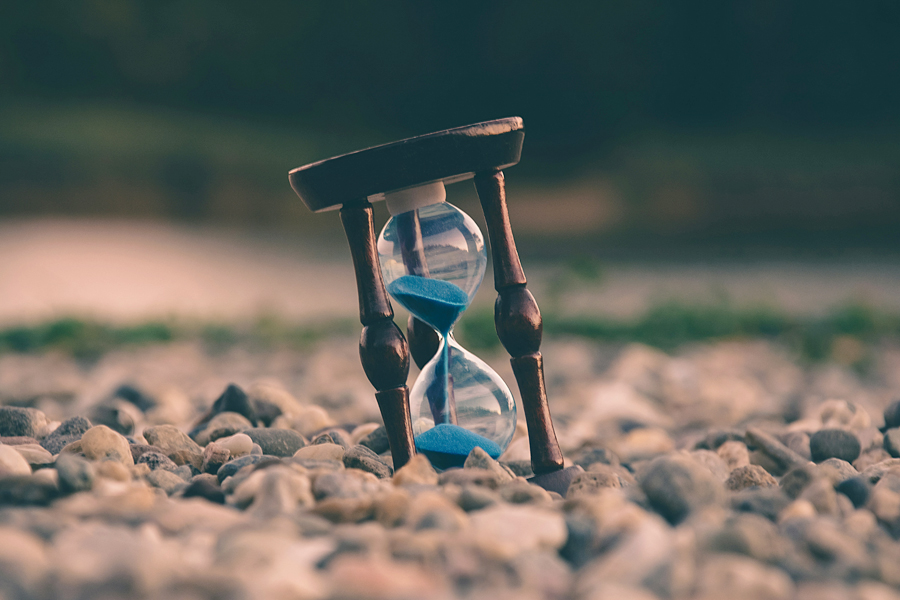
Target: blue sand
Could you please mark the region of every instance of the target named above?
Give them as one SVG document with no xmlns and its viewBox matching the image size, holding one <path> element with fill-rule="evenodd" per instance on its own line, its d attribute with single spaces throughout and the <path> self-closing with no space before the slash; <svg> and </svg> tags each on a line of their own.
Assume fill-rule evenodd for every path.
<svg viewBox="0 0 900 600">
<path fill-rule="evenodd" d="M 438 423 L 450 423 L 455 420 L 455 415 L 449 377 L 449 349 L 448 338 L 451 328 L 468 305 L 469 296 L 455 284 L 441 280 L 411 275 L 403 275 L 389 284 L 386 291 L 418 318 L 434 327 L 443 337 L 439 358 L 435 366 L 434 380 L 428 389 L 427 395 L 434 420 Z"/>
<path fill-rule="evenodd" d="M 468 295 L 455 284 L 441 280 L 410 275 L 404 275 L 389 284 L 386 289 L 397 301 L 419 318 L 432 326 L 445 337 L 469 303 Z"/>
<path fill-rule="evenodd" d="M 497 459 L 501 453 L 501 448 L 494 442 L 486 438 L 457 425 L 442 423 L 416 437 L 415 442 L 417 450 L 426 455 L 437 468 L 447 468 L 462 465 L 472 450 L 476 447 L 481 447 L 490 457 Z"/>
</svg>

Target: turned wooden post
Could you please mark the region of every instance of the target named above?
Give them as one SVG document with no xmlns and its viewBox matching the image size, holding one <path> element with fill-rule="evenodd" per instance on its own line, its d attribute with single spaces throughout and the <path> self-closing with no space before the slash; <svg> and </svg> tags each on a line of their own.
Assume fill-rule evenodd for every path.
<svg viewBox="0 0 900 600">
<path fill-rule="evenodd" d="M 476 173 L 474 180 L 486 221 L 492 254 L 495 288 L 499 294 L 495 306 L 495 324 L 499 339 L 511 356 L 511 363 L 519 388 L 529 436 L 533 470 L 536 476 L 563 469 L 563 458 L 551 420 L 544 381 L 542 356 L 539 350 L 542 336 L 542 321 L 537 303 L 526 287 L 527 281 L 517 252 L 508 214 L 503 173 L 499 171 Z"/>
<path fill-rule="evenodd" d="M 406 464 L 415 452 L 409 406 L 409 390 L 406 384 L 409 371 L 409 351 L 406 339 L 393 320 L 394 315 L 384 284 L 377 252 L 371 203 L 364 201 L 345 204 L 339 213 L 350 247 L 358 287 L 360 320 L 363 325 L 359 348 L 362 366 L 369 380 L 376 389 L 376 398 L 383 418 L 389 441 L 395 470 Z"/>
</svg>

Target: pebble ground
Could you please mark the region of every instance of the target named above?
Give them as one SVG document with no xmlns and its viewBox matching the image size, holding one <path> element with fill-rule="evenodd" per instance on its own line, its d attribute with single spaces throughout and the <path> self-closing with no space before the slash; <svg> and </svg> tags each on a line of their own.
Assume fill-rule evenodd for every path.
<svg viewBox="0 0 900 600">
<path fill-rule="evenodd" d="M 688 346 L 669 355 L 640 345 L 601 346 L 581 341 L 550 339 L 544 346 L 551 407 L 567 463 L 584 467 L 563 497 L 529 484 L 528 437 L 523 423 L 499 462 L 476 450 L 461 469 L 437 473 L 422 456 L 394 472 L 372 392 L 359 367 L 354 339 L 338 337 L 306 350 L 233 348 L 215 353 L 189 342 L 115 351 L 88 365 L 63 354 L 0 355 L 0 599 L 85 599 L 508 599 L 638 600 L 657 599 L 899 599 L 900 590 L 900 346 L 857 347 L 852 365 L 803 363 L 778 346 L 762 341 L 726 342 Z M 487 357 L 507 381 L 514 381 L 503 355 Z"/>
</svg>

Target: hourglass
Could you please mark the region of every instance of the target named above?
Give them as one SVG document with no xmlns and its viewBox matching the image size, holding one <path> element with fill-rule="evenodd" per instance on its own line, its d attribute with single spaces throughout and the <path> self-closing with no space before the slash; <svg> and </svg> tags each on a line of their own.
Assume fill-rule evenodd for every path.
<svg viewBox="0 0 900 600">
<path fill-rule="evenodd" d="M 339 209 L 353 260 L 359 294 L 360 320 L 364 326 L 360 340 L 360 357 L 365 373 L 373 385 L 388 435 L 395 468 L 404 465 L 418 450 L 440 469 L 460 466 L 475 446 L 498 458 L 511 440 L 515 427 L 516 407 L 508 388 L 496 372 L 453 340 L 452 328 L 473 299 L 484 275 L 487 259 L 482 235 L 470 217 L 445 201 L 445 185 L 473 178 L 488 228 L 496 291 L 495 322 L 499 339 L 511 356 L 529 436 L 534 483 L 564 494 L 578 467 L 563 468 L 563 459 L 552 425 L 546 395 L 540 346 L 542 331 L 540 312 L 527 286 L 508 219 L 503 169 L 518 163 L 525 132 L 521 118 L 514 117 L 446 130 L 342 155 L 294 169 L 289 175 L 292 188 L 313 212 Z M 385 200 L 392 216 L 376 241 L 371 202 Z M 409 342 L 393 321 L 394 314 L 387 294 L 411 312 L 407 332 Z M 410 350 L 421 371 L 411 391 L 407 386 Z"/>
</svg>

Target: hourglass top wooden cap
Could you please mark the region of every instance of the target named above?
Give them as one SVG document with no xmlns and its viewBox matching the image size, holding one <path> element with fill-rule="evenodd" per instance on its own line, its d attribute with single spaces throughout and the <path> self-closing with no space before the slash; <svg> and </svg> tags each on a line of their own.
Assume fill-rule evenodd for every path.
<svg viewBox="0 0 900 600">
<path fill-rule="evenodd" d="M 346 203 L 367 199 L 380 200 L 384 193 L 438 181 L 448 184 L 473 177 L 476 173 L 503 169 L 519 162 L 524 135 L 524 126 L 521 117 L 512 117 L 478 123 L 414 137 L 342 155 L 302 166 L 290 171 L 289 180 L 293 189 L 310 210 L 317 212 L 339 208 Z"/>
</svg>

